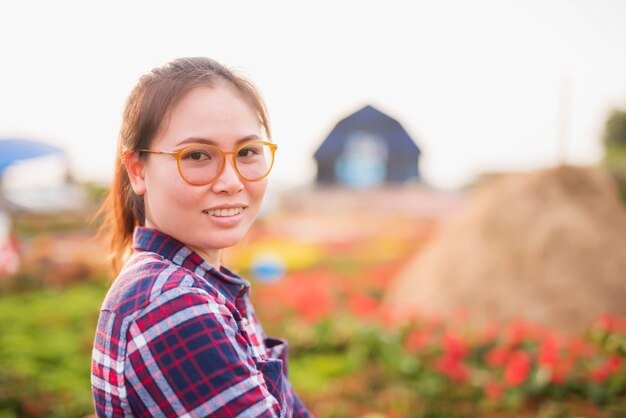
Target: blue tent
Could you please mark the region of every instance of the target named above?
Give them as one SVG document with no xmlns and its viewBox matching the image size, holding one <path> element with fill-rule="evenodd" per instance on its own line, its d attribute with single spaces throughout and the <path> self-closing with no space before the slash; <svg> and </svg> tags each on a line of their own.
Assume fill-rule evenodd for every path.
<svg viewBox="0 0 626 418">
<path fill-rule="evenodd" d="M 418 161 L 421 151 L 402 125 L 396 120 L 372 106 L 368 105 L 339 121 L 318 149 L 314 156 L 318 165 L 317 182 L 325 184 L 338 183 L 353 187 L 362 188 L 375 186 L 385 183 L 396 183 L 419 179 Z"/>
<path fill-rule="evenodd" d="M 53 154 L 62 154 L 65 152 L 60 148 L 40 142 L 36 141 L 21 139 L 0 139 L 0 177 L 8 167 L 17 161 L 40 157 L 41 157 Z"/>
</svg>

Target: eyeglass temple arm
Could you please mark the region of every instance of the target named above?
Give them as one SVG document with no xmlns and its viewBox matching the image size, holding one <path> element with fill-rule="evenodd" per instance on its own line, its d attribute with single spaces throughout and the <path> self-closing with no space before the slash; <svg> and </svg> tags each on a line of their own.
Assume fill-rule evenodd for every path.
<svg viewBox="0 0 626 418">
<path fill-rule="evenodd" d="M 144 152 L 158 154 L 164 154 L 176 156 L 179 153 L 176 151 L 166 151 L 156 150 L 144 149 L 140 149 L 139 152 Z"/>
</svg>

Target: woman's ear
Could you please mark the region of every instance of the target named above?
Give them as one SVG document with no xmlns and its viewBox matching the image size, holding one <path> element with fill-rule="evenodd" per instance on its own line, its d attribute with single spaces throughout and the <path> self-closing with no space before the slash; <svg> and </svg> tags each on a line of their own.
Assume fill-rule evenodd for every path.
<svg viewBox="0 0 626 418">
<path fill-rule="evenodd" d="M 140 157 L 138 153 L 127 152 L 124 156 L 124 163 L 133 191 L 138 195 L 143 195 L 146 191 L 144 172 L 144 161 Z"/>
</svg>

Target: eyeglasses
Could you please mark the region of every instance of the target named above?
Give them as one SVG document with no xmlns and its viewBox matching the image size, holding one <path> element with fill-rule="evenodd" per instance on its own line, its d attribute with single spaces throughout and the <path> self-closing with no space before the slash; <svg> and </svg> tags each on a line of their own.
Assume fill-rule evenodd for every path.
<svg viewBox="0 0 626 418">
<path fill-rule="evenodd" d="M 233 166 L 241 179 L 248 181 L 259 181 L 266 177 L 272 169 L 277 145 L 266 141 L 252 141 L 243 144 L 233 152 L 225 152 L 215 146 L 207 144 L 193 144 L 176 151 L 166 151 L 146 149 L 138 150 L 141 152 L 171 155 L 177 159 L 179 175 L 190 185 L 199 186 L 207 185 L 220 176 L 224 169 L 226 156 L 232 155 Z"/>
</svg>

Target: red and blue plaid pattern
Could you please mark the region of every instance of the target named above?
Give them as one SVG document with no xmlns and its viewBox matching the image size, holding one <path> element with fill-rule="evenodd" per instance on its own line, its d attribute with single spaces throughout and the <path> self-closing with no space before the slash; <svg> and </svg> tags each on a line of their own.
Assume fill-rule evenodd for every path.
<svg viewBox="0 0 626 418">
<path fill-rule="evenodd" d="M 287 343 L 281 340 L 266 337 L 249 300 L 250 284 L 224 267 L 217 270 L 178 241 L 153 229 L 140 227 L 135 230 L 132 255 L 109 291 L 102 305 L 94 343 L 92 362 L 92 389 L 97 416 L 106 417 L 149 416 L 170 417 L 291 417 L 311 417 L 290 384 L 287 373 Z"/>
</svg>

